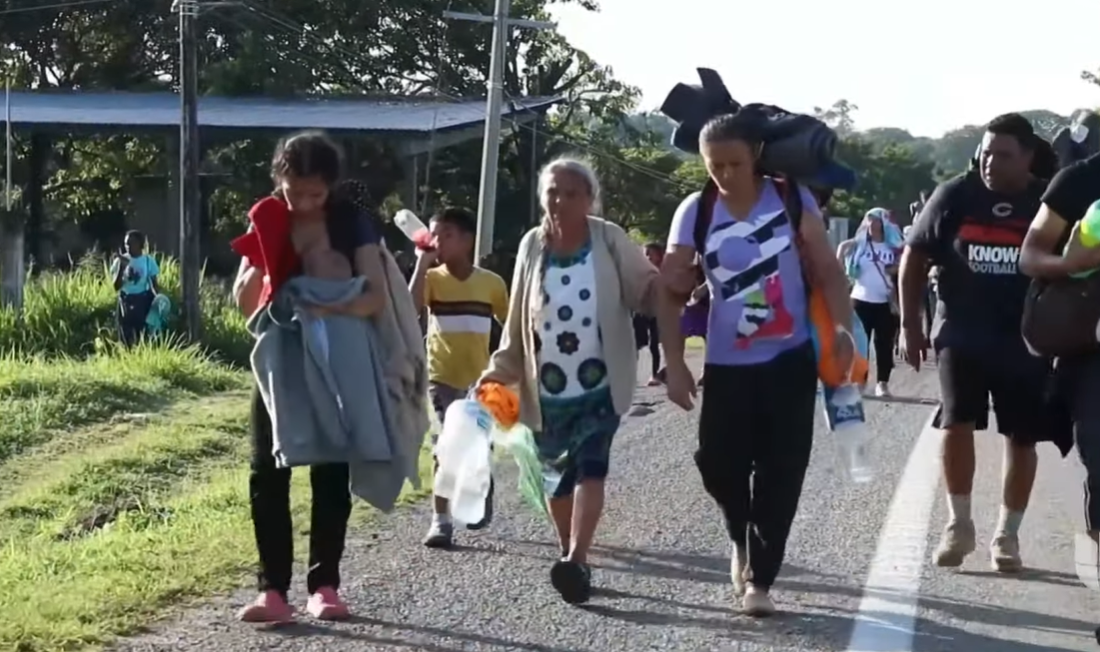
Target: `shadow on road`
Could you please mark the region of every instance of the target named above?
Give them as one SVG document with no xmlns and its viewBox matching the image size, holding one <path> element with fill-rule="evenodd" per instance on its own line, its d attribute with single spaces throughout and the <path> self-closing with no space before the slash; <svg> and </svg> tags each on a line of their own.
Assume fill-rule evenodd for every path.
<svg viewBox="0 0 1100 652">
<path fill-rule="evenodd" d="M 759 622 L 739 615 L 725 604 L 698 604 L 667 597 L 599 587 L 592 602 L 579 608 L 591 614 L 637 625 L 706 630 L 723 639 L 741 643 L 772 641 L 775 635 L 794 635 L 823 643 L 831 640 L 843 645 L 850 639 L 857 617 L 890 623 L 896 614 L 870 612 L 859 615 L 850 608 L 834 607 L 827 611 L 783 610 L 774 618 Z M 525 652 L 593 652 L 585 649 L 524 641 L 449 628 L 356 617 L 351 623 L 328 626 L 305 623 L 274 631 L 283 637 L 328 637 L 378 649 L 421 650 L 425 652 L 460 652 L 472 645 Z M 1077 633 L 1091 641 L 1094 625 L 1076 619 L 997 606 L 958 601 L 937 596 L 921 596 L 920 605 L 925 610 L 944 614 L 952 621 L 994 626 L 1010 637 L 1013 630 Z M 625 564 L 609 570 L 707 582 L 728 581 L 728 560 L 721 557 L 647 551 L 605 546 L 598 548 L 597 555 Z M 1058 652 L 1072 649 L 1032 644 L 969 631 L 922 617 L 915 624 L 914 652 Z M 827 594 L 860 597 L 866 592 L 847 583 L 852 578 L 820 573 L 802 567 L 788 565 L 778 586 L 783 593 Z M 1024 581 L 1069 580 L 1061 573 L 1037 571 Z M 652 602 L 654 609 L 622 608 L 605 602 Z M 897 593 L 871 590 L 868 594 L 888 601 L 897 597 Z M 872 645 L 863 652 L 894 652 L 892 648 L 876 648 Z M 541 546 L 540 542 L 518 541 L 523 544 Z"/>
<path fill-rule="evenodd" d="M 368 626 L 380 628 L 382 633 L 371 633 L 351 631 L 344 625 L 337 624 L 330 626 L 311 623 L 302 623 L 271 631 L 272 633 L 294 638 L 317 636 L 352 641 L 361 645 L 374 645 L 386 648 L 415 650 L 425 652 L 462 652 L 468 649 L 466 643 L 525 652 L 590 652 L 594 651 L 571 647 L 567 648 L 519 641 L 457 630 L 357 617 L 346 623 L 352 626 Z M 424 639 L 442 641 L 451 640 L 459 642 L 456 646 L 425 642 Z M 394 636 L 386 636 L 387 630 L 391 630 Z M 414 637 L 405 637 L 402 633 L 414 634 Z"/>
<path fill-rule="evenodd" d="M 1021 629 L 1039 631 L 1079 633 L 1091 638 L 1096 624 L 1061 616 L 1025 611 L 1004 606 L 959 601 L 934 595 L 921 595 L 918 603 L 923 609 L 942 613 L 957 621 L 980 623 L 1002 628 L 1006 631 Z M 1061 649 L 990 637 L 948 626 L 926 618 L 919 618 L 916 626 L 917 640 L 934 639 L 936 643 L 914 648 L 939 651 L 944 650 L 1007 652 L 1054 651 Z M 810 593 L 842 594 L 857 596 L 868 595 L 889 601 L 898 597 L 895 592 L 857 589 L 852 587 L 793 580 L 780 580 L 783 590 Z M 878 618 L 889 621 L 891 614 L 864 614 L 873 619 Z M 1064 578 L 1065 574 L 1045 570 L 1048 576 Z M 1038 581 L 1044 571 L 1036 571 L 1031 581 Z M 950 640 L 954 643 L 948 644 L 941 642 Z M 1021 576 L 1012 579 L 1025 579 Z M 871 649 L 866 652 L 879 652 Z"/>
<path fill-rule="evenodd" d="M 1010 575 L 995 571 L 973 570 L 960 570 L 955 572 L 960 575 L 1044 583 L 1053 585 L 1077 588 L 1082 586 L 1081 580 L 1075 574 L 1039 569 L 1029 569 Z"/>
</svg>

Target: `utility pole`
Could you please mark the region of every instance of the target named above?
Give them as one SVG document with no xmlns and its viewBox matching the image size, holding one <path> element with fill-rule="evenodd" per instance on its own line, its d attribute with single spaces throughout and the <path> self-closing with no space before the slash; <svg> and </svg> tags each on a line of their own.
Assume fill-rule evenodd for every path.
<svg viewBox="0 0 1100 652">
<path fill-rule="evenodd" d="M 5 209 L 9 220 L 12 207 L 12 177 L 13 159 L 12 130 L 11 93 L 10 78 L 7 78 L 5 86 Z"/>
<path fill-rule="evenodd" d="M 201 268 L 200 251 L 200 235 L 201 187 L 199 173 L 201 155 L 197 114 L 198 102 L 197 92 L 198 78 L 196 22 L 200 11 L 200 0 L 174 0 L 173 9 L 179 14 L 179 77 L 181 105 L 179 179 L 179 248 L 181 264 L 182 307 L 188 337 L 193 343 L 200 338 L 202 329 L 199 294 Z"/>
<path fill-rule="evenodd" d="M 503 100 L 503 73 L 510 28 L 515 27 L 543 30 L 557 28 L 554 23 L 509 18 L 510 0 L 495 0 L 495 7 L 493 16 L 445 11 L 444 18 L 493 24 L 493 33 L 486 110 L 482 167 L 480 183 L 478 211 L 478 231 L 475 248 L 475 261 L 492 252 L 496 202 L 501 123 L 501 112 Z"/>
</svg>

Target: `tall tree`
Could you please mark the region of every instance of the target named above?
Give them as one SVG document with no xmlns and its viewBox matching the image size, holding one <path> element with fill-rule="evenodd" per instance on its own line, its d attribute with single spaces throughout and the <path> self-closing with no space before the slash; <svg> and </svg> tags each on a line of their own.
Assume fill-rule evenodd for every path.
<svg viewBox="0 0 1100 652">
<path fill-rule="evenodd" d="M 443 19 L 442 10 L 483 12 L 485 3 L 470 0 L 384 0 L 244 0 L 207 9 L 200 18 L 201 92 L 231 95 L 294 95 L 320 93 L 391 93 L 462 97 L 483 95 L 489 64 L 489 31 L 486 25 Z M 35 10 L 8 15 L 0 23 L 0 39 L 10 46 L 0 52 L 0 73 L 12 77 L 15 87 L 130 90 L 172 89 L 176 83 L 176 19 L 171 12 L 171 0 L 151 0 Z M 105 212 L 127 214 L 131 209 L 126 182 L 140 175 L 164 173 L 168 164 L 163 140 L 132 137 L 95 138 L 61 134 L 55 141 L 48 168 L 47 200 L 61 215 L 84 223 Z M 610 71 L 570 46 L 560 34 L 513 30 L 505 87 L 509 97 L 531 94 L 568 96 L 570 105 L 593 115 L 617 116 L 631 107 L 637 92 L 615 80 Z M 272 142 L 264 138 L 221 142 L 207 136 L 208 170 L 232 181 L 215 191 L 214 203 L 221 213 L 240 219 L 248 202 L 269 184 L 266 166 Z M 476 176 L 439 174 L 434 177 L 441 193 L 469 203 L 476 198 Z M 438 167 L 478 174 L 479 146 L 453 148 L 438 157 Z M 587 0 L 516 0 L 512 5 L 512 16 L 544 20 L 550 2 L 570 2 L 594 11 L 595 4 Z M 501 167 L 514 177 L 531 166 L 522 139 L 512 138 L 504 144 Z M 571 121 L 566 111 L 556 121 L 538 127 L 552 136 Z M 508 183 L 500 184 L 504 196 L 515 189 Z M 516 182 L 526 192 L 531 177 Z"/>
</svg>

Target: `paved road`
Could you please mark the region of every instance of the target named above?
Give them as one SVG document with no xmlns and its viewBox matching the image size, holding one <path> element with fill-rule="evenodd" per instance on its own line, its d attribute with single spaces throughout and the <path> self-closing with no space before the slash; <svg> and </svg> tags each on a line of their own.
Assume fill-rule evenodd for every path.
<svg viewBox="0 0 1100 652">
<path fill-rule="evenodd" d="M 729 651 L 1017 652 L 1097 649 L 1091 631 L 1100 618 L 1100 595 L 1082 588 L 1073 575 L 1072 535 L 1080 522 L 1079 468 L 1045 449 L 1032 510 L 1025 521 L 1024 559 L 1035 570 L 1010 579 L 990 575 L 983 555 L 972 558 L 961 572 L 943 572 L 926 564 L 944 516 L 940 490 L 934 481 L 898 496 L 902 507 L 890 510 L 901 477 L 908 467 L 934 467 L 935 444 L 925 439 L 911 464 L 910 453 L 919 442 L 931 408 L 915 399 L 936 399 L 933 374 L 899 372 L 893 386 L 900 400 L 867 402 L 870 426 L 878 433 L 879 478 L 869 486 L 849 487 L 836 478 L 822 425 L 776 598 L 783 615 L 757 622 L 735 615 L 729 583 L 727 547 L 718 513 L 700 486 L 691 459 L 696 417 L 668 406 L 659 390 L 643 388 L 616 442 L 606 515 L 594 561 L 601 593 L 586 609 L 563 605 L 548 584 L 547 575 L 556 550 L 549 524 L 538 521 L 508 491 L 501 491 L 497 519 L 489 532 L 462 535 L 462 548 L 452 552 L 430 551 L 419 545 L 428 513 L 425 506 L 386 518 L 371 533 L 352 534 L 346 566 L 346 594 L 359 619 L 332 627 L 304 625 L 278 633 L 252 630 L 233 621 L 234 609 L 252 596 L 248 591 L 193 610 L 149 635 L 123 642 L 117 649 L 138 652 L 158 650 L 354 650 L 491 651 L 554 652 Z M 996 518 L 1000 457 L 998 436 L 982 437 L 975 508 L 983 538 Z M 892 587 L 909 572 L 916 599 Z M 933 502 L 931 522 L 906 505 Z M 511 486 L 516 474 L 508 467 L 497 487 Z M 879 612 L 903 612 L 897 623 Z M 907 600 L 914 605 L 907 621 L 904 613 Z M 874 626 L 883 618 L 894 627 Z M 906 566 L 905 554 L 917 560 Z"/>
</svg>

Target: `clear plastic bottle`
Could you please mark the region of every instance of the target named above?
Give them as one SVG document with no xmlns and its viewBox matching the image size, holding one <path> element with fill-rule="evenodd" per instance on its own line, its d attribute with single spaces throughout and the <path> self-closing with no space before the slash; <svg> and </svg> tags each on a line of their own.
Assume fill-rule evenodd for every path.
<svg viewBox="0 0 1100 652">
<path fill-rule="evenodd" d="M 824 387 L 823 400 L 827 425 L 832 435 L 841 473 L 851 481 L 860 484 L 874 480 L 874 470 L 869 456 L 870 433 L 866 425 L 862 397 L 859 389 L 856 385 L 849 383 L 834 388 Z"/>
<path fill-rule="evenodd" d="M 451 404 L 446 411 L 442 430 L 434 451 L 439 465 L 434 479 L 433 488 L 436 495 L 450 500 L 450 513 L 456 521 L 465 524 L 479 523 L 484 517 L 485 500 L 489 491 L 491 479 L 491 454 L 490 445 L 494 424 L 492 417 L 479 402 L 473 399 L 464 399 Z"/>
<path fill-rule="evenodd" d="M 432 238 L 429 230 L 419 219 L 414 213 L 406 209 L 401 209 L 394 215 L 394 223 L 402 232 L 418 248 L 422 250 L 429 250 L 433 248 L 431 242 Z"/>
</svg>

